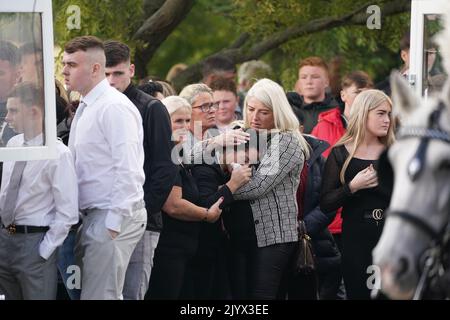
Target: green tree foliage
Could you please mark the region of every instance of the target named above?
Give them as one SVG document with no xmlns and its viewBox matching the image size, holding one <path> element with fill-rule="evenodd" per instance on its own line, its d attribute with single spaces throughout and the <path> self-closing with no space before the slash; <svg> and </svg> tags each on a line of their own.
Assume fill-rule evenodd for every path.
<svg viewBox="0 0 450 320">
<path fill-rule="evenodd" d="M 243 50 L 235 61 L 242 62 L 242 52 L 255 46 L 274 35 L 295 26 L 301 26 L 318 19 L 323 20 L 342 17 L 359 8 L 363 8 L 361 15 L 369 16 L 362 6 L 388 4 L 406 1 L 382 0 L 215 0 L 196 0 L 194 6 L 185 19 L 168 37 L 148 63 L 146 73 L 163 77 L 173 64 L 181 62 L 194 65 L 210 55 L 220 51 L 229 52 L 230 46 L 242 34 L 248 34 L 242 44 L 234 49 Z M 382 12 L 381 30 L 370 30 L 365 24 L 337 27 L 331 26 L 324 31 L 314 32 L 287 41 L 259 57 L 271 64 L 279 81 L 288 89 L 293 88 L 297 75 L 297 66 L 300 59 L 312 55 L 318 55 L 329 61 L 338 56 L 342 60 L 340 75 L 352 70 L 359 69 L 367 71 L 375 80 L 380 80 L 389 74 L 389 70 L 400 65 L 398 42 L 409 25 L 409 12 L 384 17 Z M 133 36 L 147 18 L 144 8 L 152 0 L 53 0 L 56 43 L 60 46 L 73 37 L 84 34 L 92 34 L 104 39 L 112 38 L 126 42 L 134 51 L 138 45 L 145 45 L 145 40 L 134 40 Z M 77 5 L 81 8 L 81 30 L 68 30 L 66 26 L 67 17 L 66 10 L 69 5 Z"/>
<path fill-rule="evenodd" d="M 410 16 L 408 12 L 403 14 L 389 17 L 382 17 L 381 29 L 368 29 L 366 25 L 340 27 L 317 33 L 310 34 L 288 42 L 281 46 L 279 50 L 269 53 L 264 57 L 274 68 L 280 79 L 286 88 L 292 88 L 297 77 L 297 70 L 298 62 L 303 58 L 313 55 L 321 56 L 329 62 L 336 57 L 340 57 L 342 62 L 340 71 L 341 75 L 353 70 L 359 69 L 367 71 L 375 80 L 379 80 L 388 75 L 391 69 L 402 64 L 398 55 L 399 49 L 399 40 L 408 28 Z M 275 1 L 267 0 L 234 0 L 234 6 L 233 15 L 239 23 L 240 32 L 248 32 L 252 34 L 252 42 L 296 24 L 306 23 L 311 20 L 332 17 L 340 17 L 353 10 L 366 4 L 377 4 L 381 5 L 389 1 L 345 0 L 304 0 L 300 1 L 292 0 Z M 368 18 L 371 14 L 366 14 Z"/>
<path fill-rule="evenodd" d="M 124 41 L 129 44 L 131 48 L 135 47 L 137 42 L 132 39 L 133 34 L 143 22 L 143 0 L 52 0 L 53 7 L 55 42 L 57 46 L 63 47 L 64 43 L 76 36 L 87 35 L 92 35 L 97 36 L 102 39 L 114 39 Z M 70 16 L 67 12 L 67 8 L 72 5 L 76 5 L 80 8 L 81 18 L 81 28 L 69 30 L 67 27 L 67 20 Z"/>
<path fill-rule="evenodd" d="M 201 0 L 197 2 L 188 16 L 168 38 L 163 45 L 159 48 L 157 53 L 149 65 L 149 73 L 164 78 L 171 66 L 177 63 L 185 63 L 190 65 L 200 61 L 207 56 L 212 54 L 228 46 L 238 35 L 236 25 L 228 14 L 230 8 L 229 1 L 221 1 Z"/>
<path fill-rule="evenodd" d="M 64 43 L 76 36 L 85 35 L 95 35 L 102 39 L 115 39 L 127 43 L 134 52 L 139 42 L 133 39 L 134 34 L 144 22 L 144 0 L 53 0 L 53 5 L 55 40 L 56 46 L 63 47 Z M 199 61 L 203 58 L 228 45 L 230 41 L 237 36 L 237 31 L 226 12 L 230 10 L 230 2 L 224 1 L 198 0 L 188 16 L 158 50 L 152 61 L 149 61 L 147 73 L 159 77 L 164 78 L 167 72 L 173 64 L 180 62 L 191 64 Z M 81 28 L 70 30 L 65 26 L 69 16 L 66 11 L 70 5 L 78 5 L 81 10 Z"/>
</svg>

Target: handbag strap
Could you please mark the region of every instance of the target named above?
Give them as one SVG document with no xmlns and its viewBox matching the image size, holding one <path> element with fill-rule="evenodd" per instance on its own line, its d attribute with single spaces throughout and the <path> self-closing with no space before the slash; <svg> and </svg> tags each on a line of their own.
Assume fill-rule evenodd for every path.
<svg viewBox="0 0 450 320">
<path fill-rule="evenodd" d="M 299 237 L 305 237 L 303 236 L 307 235 L 306 226 L 304 220 L 299 220 L 298 223 L 298 231 Z"/>
<path fill-rule="evenodd" d="M 299 188 L 301 192 L 300 197 L 301 203 L 299 204 L 298 213 L 298 221 L 303 220 L 304 216 L 304 208 L 305 202 L 306 190 L 308 171 L 308 165 L 306 161 L 305 160 L 302 170 L 300 174 L 300 181 Z"/>
</svg>

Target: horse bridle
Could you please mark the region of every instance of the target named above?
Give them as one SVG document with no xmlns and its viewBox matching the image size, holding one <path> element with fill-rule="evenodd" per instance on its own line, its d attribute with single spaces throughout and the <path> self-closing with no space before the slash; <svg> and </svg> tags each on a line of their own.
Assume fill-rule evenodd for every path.
<svg viewBox="0 0 450 320">
<path fill-rule="evenodd" d="M 426 153 L 430 140 L 438 140 L 450 144 L 450 133 L 442 129 L 438 123 L 445 106 L 444 102 L 440 101 L 437 107 L 430 115 L 428 121 L 428 127 L 401 127 L 398 131 L 396 136 L 397 140 L 401 140 L 411 138 L 421 138 L 420 143 L 417 150 L 408 165 L 408 175 L 412 182 L 416 181 L 422 173 L 425 166 L 426 157 Z M 422 274 L 414 297 L 420 299 L 424 289 L 426 279 L 432 276 L 432 274 L 438 266 L 441 253 L 441 248 L 445 246 L 444 240 L 448 227 L 448 217 L 441 230 L 436 230 L 425 220 L 413 215 L 409 212 L 394 210 L 388 210 L 387 215 L 399 217 L 409 223 L 429 236 L 431 240 L 431 245 L 423 253 L 421 258 L 423 265 L 419 265 L 419 270 L 422 269 Z"/>
<path fill-rule="evenodd" d="M 438 140 L 450 144 L 450 133 L 442 129 L 439 124 L 440 117 L 446 105 L 441 101 L 433 112 L 429 116 L 427 128 L 419 127 L 401 127 L 398 131 L 396 136 L 397 140 L 401 140 L 411 138 L 421 138 L 420 143 L 417 150 L 408 165 L 408 175 L 412 182 L 416 181 L 423 171 L 426 159 L 426 153 L 430 140 Z M 440 241 L 445 233 L 447 224 L 444 224 L 443 228 L 437 231 L 427 222 L 407 212 L 401 211 L 389 211 L 387 215 L 400 217 L 413 225 L 425 233 L 434 241 Z"/>
</svg>

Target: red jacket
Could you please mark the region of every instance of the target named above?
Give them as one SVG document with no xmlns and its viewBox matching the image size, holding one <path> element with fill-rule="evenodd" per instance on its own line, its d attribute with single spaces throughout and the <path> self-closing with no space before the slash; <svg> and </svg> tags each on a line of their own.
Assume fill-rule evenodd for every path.
<svg viewBox="0 0 450 320">
<path fill-rule="evenodd" d="M 328 157 L 331 149 L 336 143 L 343 135 L 345 133 L 345 129 L 342 121 L 340 108 L 336 106 L 336 108 L 320 113 L 318 118 L 318 122 L 310 134 L 314 136 L 329 143 L 330 147 L 323 152 L 324 157 Z"/>
<path fill-rule="evenodd" d="M 321 113 L 318 118 L 318 123 L 313 129 L 311 133 L 314 136 L 329 143 L 330 147 L 323 152 L 324 157 L 328 157 L 331 149 L 336 143 L 344 134 L 346 130 L 345 129 L 342 121 L 340 108 L 336 107 L 336 108 Z M 334 220 L 332 222 L 328 227 L 329 231 L 333 234 L 340 233 L 342 232 L 342 220 L 341 216 L 342 208 L 339 208 L 336 215 Z"/>
<path fill-rule="evenodd" d="M 338 209 L 336 215 L 334 219 L 328 226 L 329 231 L 333 234 L 341 234 L 342 232 L 342 216 L 341 218 L 342 207 Z"/>
</svg>

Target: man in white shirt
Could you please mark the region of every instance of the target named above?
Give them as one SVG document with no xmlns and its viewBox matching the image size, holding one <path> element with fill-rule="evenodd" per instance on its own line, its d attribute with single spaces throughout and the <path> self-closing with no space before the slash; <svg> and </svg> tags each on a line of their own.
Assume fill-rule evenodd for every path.
<svg viewBox="0 0 450 320">
<path fill-rule="evenodd" d="M 20 58 L 18 48 L 12 43 L 8 41 L 0 41 L 0 147 L 5 147 L 10 138 L 17 134 L 7 125 L 5 118 L 7 113 L 6 106 L 7 99 L 11 90 L 18 81 L 19 77 L 19 66 Z M 1 166 L 0 168 L 0 177 L 1 175 Z"/>
<path fill-rule="evenodd" d="M 126 270 L 133 250 L 145 231 L 147 218 L 143 196 L 143 186 L 145 178 L 143 167 L 144 160 L 142 119 L 140 113 L 128 98 L 110 85 L 105 77 L 105 56 L 103 43 L 98 38 L 90 36 L 76 37 L 66 44 L 63 56 L 63 74 L 68 90 L 77 91 L 81 94 L 80 103 L 71 127 L 69 145 L 75 160 L 75 166 L 78 177 L 79 204 L 83 220 L 83 224 L 79 232 L 76 247 L 76 255 L 81 267 L 82 275 L 82 286 L 81 299 L 121 299 Z"/>
<path fill-rule="evenodd" d="M 6 299 L 56 299 L 57 280 L 56 259 L 55 249 L 62 244 L 68 233 L 71 226 L 78 222 L 78 198 L 77 181 L 72 157 L 68 148 L 57 140 L 57 159 L 30 161 L 8 161 L 4 162 L 0 203 L 1 228 L 0 233 L 0 295 L 5 295 Z M 7 147 L 36 146 L 43 146 L 43 121 L 44 105 L 43 90 L 30 83 L 21 83 L 14 88 L 8 99 L 6 122 L 19 134 L 9 140 Z"/>
<path fill-rule="evenodd" d="M 172 133 L 170 116 L 165 106 L 157 99 L 145 93 L 134 86 L 132 82 L 135 66 L 131 62 L 130 48 L 125 44 L 117 41 L 109 40 L 104 43 L 106 59 L 106 77 L 111 85 L 128 97 L 142 115 L 144 135 L 143 143 L 145 159 L 144 164 L 145 182 L 143 187 L 147 213 L 147 225 L 145 233 L 137 245 L 130 259 L 125 278 L 123 296 L 125 300 L 143 300 L 148 288 L 153 262 L 154 252 L 157 246 L 162 225 L 162 219 L 161 210 L 172 188 L 178 170 L 171 158 L 172 149 L 174 145 L 171 139 Z"/>
</svg>

